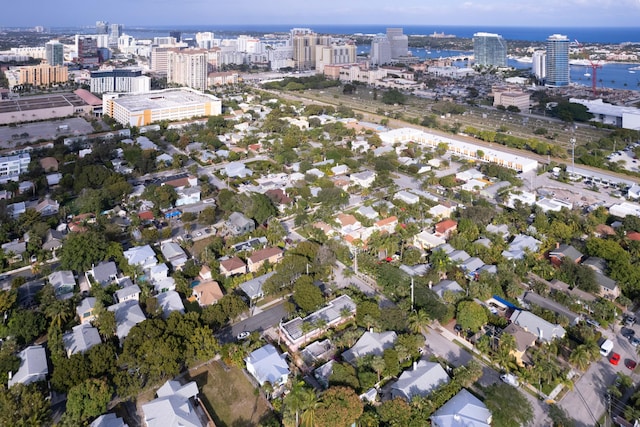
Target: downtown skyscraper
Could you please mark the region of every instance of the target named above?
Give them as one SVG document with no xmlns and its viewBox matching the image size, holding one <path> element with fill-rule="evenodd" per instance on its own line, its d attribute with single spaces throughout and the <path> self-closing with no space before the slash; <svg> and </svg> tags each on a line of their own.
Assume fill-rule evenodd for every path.
<svg viewBox="0 0 640 427">
<path fill-rule="evenodd" d="M 494 67 L 507 67 L 507 46 L 506 42 L 501 35 L 483 32 L 479 32 L 474 34 L 473 38 L 475 65 Z"/>
<path fill-rule="evenodd" d="M 570 42 L 566 35 L 554 34 L 547 38 L 546 65 L 546 86 L 557 87 L 568 86 L 570 81 L 569 64 L 569 48 Z"/>
</svg>

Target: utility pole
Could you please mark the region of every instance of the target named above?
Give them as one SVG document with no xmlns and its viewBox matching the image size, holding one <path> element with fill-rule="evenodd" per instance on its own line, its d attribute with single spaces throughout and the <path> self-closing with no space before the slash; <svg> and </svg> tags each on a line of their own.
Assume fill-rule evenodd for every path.
<svg viewBox="0 0 640 427">
<path fill-rule="evenodd" d="M 415 277 L 411 276 L 411 311 L 415 310 L 414 309 L 414 278 Z"/>
<path fill-rule="evenodd" d="M 575 148 L 576 140 L 573 136 L 571 139 L 570 137 L 570 142 L 572 145 L 572 176 L 575 176 Z"/>
</svg>

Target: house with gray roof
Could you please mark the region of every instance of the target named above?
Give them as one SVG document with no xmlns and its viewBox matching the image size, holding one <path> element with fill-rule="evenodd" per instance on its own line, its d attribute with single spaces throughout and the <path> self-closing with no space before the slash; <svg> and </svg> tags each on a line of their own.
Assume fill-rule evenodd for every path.
<svg viewBox="0 0 640 427">
<path fill-rule="evenodd" d="M 490 427 L 492 422 L 492 415 L 485 404 L 465 389 L 461 389 L 457 394 L 435 412 L 431 417 L 431 423 L 433 427 Z"/>
<path fill-rule="evenodd" d="M 557 338 L 563 338 L 566 333 L 565 329 L 561 325 L 551 323 L 528 311 L 520 310 L 514 310 L 510 318 L 511 322 L 512 322 L 529 332 L 536 335 L 538 341 L 548 343 Z"/>
<path fill-rule="evenodd" d="M 231 162 L 224 167 L 220 172 L 231 178 L 245 178 L 252 175 L 254 172 L 247 168 L 245 164 L 241 162 Z"/>
<path fill-rule="evenodd" d="M 146 245 L 140 246 L 133 247 L 123 252 L 123 254 L 129 265 L 134 266 L 140 266 L 144 270 L 148 269 L 158 264 L 158 260 L 154 251 L 150 245 Z"/>
<path fill-rule="evenodd" d="M 67 353 L 67 357 L 77 353 L 84 353 L 94 346 L 102 343 L 98 330 L 89 323 L 84 323 L 71 328 L 73 330 L 62 335 L 63 343 Z"/>
<path fill-rule="evenodd" d="M 617 298 L 620 294 L 620 290 L 616 282 L 616 281 L 601 273 L 597 272 L 595 274 L 596 283 L 600 286 L 599 293 L 598 291 L 599 296 L 613 300 Z"/>
<path fill-rule="evenodd" d="M 76 308 L 76 313 L 81 323 L 87 323 L 92 321 L 95 319 L 94 310 L 97 299 L 94 297 L 87 297 L 82 300 Z"/>
<path fill-rule="evenodd" d="M 122 418 L 118 417 L 115 413 L 108 413 L 107 414 L 101 415 L 90 424 L 90 427 L 128 427 L 128 425 L 124 422 Z"/>
<path fill-rule="evenodd" d="M 500 224 L 496 225 L 492 224 L 490 224 L 486 226 L 486 231 L 489 233 L 496 234 L 500 236 L 505 240 L 507 240 L 510 234 L 508 226 L 505 224 Z"/>
<path fill-rule="evenodd" d="M 114 295 L 114 299 L 116 303 L 120 303 L 126 301 L 132 300 L 139 301 L 139 297 L 141 290 L 139 286 L 131 284 L 122 288 L 117 290 Z"/>
<path fill-rule="evenodd" d="M 175 271 L 181 269 L 188 260 L 188 257 L 184 250 L 177 243 L 173 242 L 166 242 L 161 245 L 160 249 L 163 256 L 172 266 Z"/>
<path fill-rule="evenodd" d="M 286 383 L 290 374 L 289 366 L 286 360 L 287 353 L 279 354 L 276 348 L 272 345 L 268 344 L 254 351 L 245 359 L 247 371 L 256 379 L 261 386 L 268 381 L 274 386 Z"/>
<path fill-rule="evenodd" d="M 128 300 L 108 307 L 107 310 L 113 312 L 115 316 L 116 326 L 116 334 L 120 340 L 121 343 L 134 326 L 143 321 L 147 319 L 146 318 L 139 305 L 137 300 Z"/>
<path fill-rule="evenodd" d="M 115 281 L 118 275 L 117 267 L 114 261 L 107 262 L 102 262 L 92 268 L 91 274 L 96 282 L 102 286 L 106 286 L 110 284 Z"/>
<path fill-rule="evenodd" d="M 57 299 L 67 299 L 72 297 L 76 283 L 76 281 L 73 272 L 68 270 L 61 271 L 56 271 L 47 276 L 47 279 L 53 288 Z"/>
<path fill-rule="evenodd" d="M 565 317 L 570 322 L 571 326 L 575 326 L 583 318 L 578 314 L 572 311 L 563 305 L 555 301 L 537 294 L 533 292 L 527 291 L 522 298 L 524 302 L 530 305 L 535 305 L 544 309 L 551 311 L 557 315 Z"/>
<path fill-rule="evenodd" d="M 431 265 L 427 264 L 417 264 L 412 266 L 404 265 L 406 264 L 401 264 L 399 268 L 408 275 L 411 276 L 420 276 L 426 274 L 429 270 Z"/>
<path fill-rule="evenodd" d="M 206 427 L 206 416 L 197 402 L 197 396 L 199 392 L 197 385 L 194 381 L 190 382 L 183 386 L 177 381 L 167 381 L 157 392 L 157 398 L 141 406 L 144 418 L 144 425 L 147 427 Z"/>
<path fill-rule="evenodd" d="M 379 333 L 366 331 L 352 348 L 342 353 L 342 358 L 350 364 L 355 365 L 357 360 L 358 359 L 368 355 L 382 356 L 385 350 L 393 347 L 397 338 L 397 335 L 395 331 L 388 331 Z"/>
<path fill-rule="evenodd" d="M 274 271 L 257 277 L 243 283 L 239 285 L 240 289 L 253 301 L 260 299 L 264 297 L 264 292 L 262 288 L 263 284 L 272 276 L 276 273 Z"/>
<path fill-rule="evenodd" d="M 225 225 L 227 229 L 232 234 L 236 236 L 251 232 L 255 230 L 255 224 L 253 220 L 248 218 L 240 212 L 234 212 L 230 214 L 228 221 L 227 219 Z"/>
<path fill-rule="evenodd" d="M 579 263 L 584 255 L 571 245 L 564 244 L 560 244 L 554 249 L 549 252 L 549 258 L 553 264 L 558 265 L 561 263 L 564 258 L 568 258 L 570 260 L 575 263 Z"/>
<path fill-rule="evenodd" d="M 517 234 L 507 248 L 508 249 L 502 252 L 502 256 L 509 260 L 516 259 L 514 260 L 523 259 L 527 251 L 531 253 L 534 253 L 538 251 L 542 242 L 530 236 L 522 234 Z"/>
<path fill-rule="evenodd" d="M 30 346 L 21 351 L 18 355 L 20 359 L 20 366 L 15 373 L 9 373 L 8 388 L 18 383 L 26 385 L 36 382 L 45 380 L 48 374 L 48 366 L 45 348 L 37 344 L 37 346 Z"/>
<path fill-rule="evenodd" d="M 469 254 L 466 251 L 462 250 L 455 250 L 449 254 L 449 259 L 452 261 L 460 264 L 471 258 Z"/>
<path fill-rule="evenodd" d="M 391 393 L 393 398 L 401 397 L 409 401 L 415 396 L 425 397 L 442 385 L 447 383 L 451 380 L 449 376 L 439 363 L 421 360 L 413 365 L 413 369 L 405 371 L 401 374 L 397 381 L 392 387 Z"/>
<path fill-rule="evenodd" d="M 362 206 L 355 212 L 358 214 L 368 219 L 373 220 L 377 219 L 379 216 L 378 212 L 371 207 L 369 206 Z"/>
<path fill-rule="evenodd" d="M 182 300 L 177 291 L 171 290 L 172 291 L 163 292 L 156 296 L 158 307 L 162 309 L 162 315 L 164 319 L 168 318 L 171 312 L 176 311 L 184 315 L 185 310 Z"/>
<path fill-rule="evenodd" d="M 486 264 L 479 258 L 477 257 L 471 257 L 460 263 L 460 268 L 468 273 L 472 273 L 479 269 Z"/>
<path fill-rule="evenodd" d="M 449 255 L 455 251 L 455 247 L 454 249 L 449 243 L 444 243 L 434 248 L 433 251 L 442 251 L 446 254 Z"/>
<path fill-rule="evenodd" d="M 436 293 L 442 300 L 446 292 L 457 293 L 462 293 L 466 291 L 455 281 L 451 280 L 441 280 L 439 283 L 432 287 L 432 291 Z"/>
</svg>

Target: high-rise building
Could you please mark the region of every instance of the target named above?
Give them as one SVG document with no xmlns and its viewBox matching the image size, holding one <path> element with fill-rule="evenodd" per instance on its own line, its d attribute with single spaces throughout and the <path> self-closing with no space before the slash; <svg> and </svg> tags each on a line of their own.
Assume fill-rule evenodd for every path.
<svg viewBox="0 0 640 427">
<path fill-rule="evenodd" d="M 315 68 L 318 73 L 324 73 L 324 67 L 328 65 L 333 65 L 352 64 L 356 62 L 356 54 L 357 52 L 355 44 L 341 44 L 343 45 L 320 46 L 316 47 L 316 64 Z"/>
<path fill-rule="evenodd" d="M 57 40 L 51 40 L 45 44 L 45 57 L 48 64 L 53 66 L 62 65 L 64 62 L 64 45 Z"/>
<path fill-rule="evenodd" d="M 96 34 L 108 34 L 109 25 L 108 22 L 104 21 L 96 21 Z"/>
<path fill-rule="evenodd" d="M 501 35 L 483 32 L 478 32 L 473 35 L 473 39 L 475 63 L 477 65 L 493 67 L 507 67 L 507 44 Z"/>
<path fill-rule="evenodd" d="M 293 48 L 293 59 L 295 64 L 295 68 L 302 70 L 306 70 L 315 69 L 316 63 L 316 46 L 330 46 L 331 42 L 331 36 L 321 36 L 309 29 L 303 28 L 296 28 L 291 30 L 291 44 Z"/>
<path fill-rule="evenodd" d="M 546 64 L 546 69 L 547 73 L 545 85 L 555 87 L 568 86 L 570 77 L 569 68 L 569 48 L 570 42 L 566 35 L 554 34 L 547 39 Z"/>
<path fill-rule="evenodd" d="M 175 49 L 170 49 L 167 53 L 167 81 L 203 91 L 208 88 L 208 84 L 207 80 L 208 74 L 208 51 L 201 49 L 187 49 L 183 50 Z"/>
<path fill-rule="evenodd" d="M 77 57 L 77 61 L 81 66 L 91 67 L 99 65 L 98 47 L 97 40 L 91 37 L 85 36 L 76 36 Z"/>
<path fill-rule="evenodd" d="M 396 60 L 408 55 L 408 36 L 404 35 L 402 28 L 387 28 L 386 33 L 388 41 L 389 39 L 392 60 Z"/>
<path fill-rule="evenodd" d="M 140 93 L 145 93 L 150 91 L 150 77 L 142 75 L 142 71 L 138 69 L 115 69 L 113 70 L 106 70 L 96 71 L 91 73 L 90 88 L 91 92 L 98 94 L 109 92 Z"/>
<path fill-rule="evenodd" d="M 391 62 L 391 45 L 388 38 L 385 34 L 377 34 L 372 40 L 370 53 L 372 65 L 380 65 L 387 64 Z"/>
<path fill-rule="evenodd" d="M 34 66 L 25 66 L 19 68 L 19 77 L 18 84 L 29 84 L 35 86 L 46 86 L 58 83 L 68 83 L 68 68 L 65 66 L 54 66 L 46 64 L 41 64 Z"/>
<path fill-rule="evenodd" d="M 532 55 L 532 71 L 537 79 L 542 80 L 546 78 L 546 51 L 534 51 Z"/>
<path fill-rule="evenodd" d="M 124 27 L 120 24 L 111 24 L 109 27 L 110 31 L 109 32 L 109 47 L 117 47 L 118 41 L 118 39 L 122 33 Z"/>
<path fill-rule="evenodd" d="M 199 48 L 209 49 L 215 46 L 215 40 L 213 32 L 198 32 L 195 36 L 196 42 Z"/>
<path fill-rule="evenodd" d="M 170 31 L 169 34 L 169 36 L 175 38 L 176 41 L 179 42 L 181 41 L 181 32 L 179 31 Z"/>
</svg>

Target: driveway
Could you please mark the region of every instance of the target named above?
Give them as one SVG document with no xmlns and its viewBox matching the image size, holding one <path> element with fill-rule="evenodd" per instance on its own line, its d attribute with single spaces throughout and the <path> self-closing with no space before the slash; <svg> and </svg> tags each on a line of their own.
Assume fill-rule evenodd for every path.
<svg viewBox="0 0 640 427">
<path fill-rule="evenodd" d="M 284 307 L 284 302 L 281 302 L 258 314 L 252 317 L 249 317 L 221 330 L 217 335 L 218 340 L 223 344 L 235 341 L 237 336 L 240 332 L 247 331 L 252 332 L 256 331 L 263 333 L 269 329 L 279 324 L 281 320 L 287 316 L 287 313 Z"/>
</svg>

